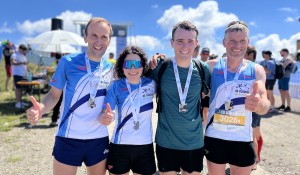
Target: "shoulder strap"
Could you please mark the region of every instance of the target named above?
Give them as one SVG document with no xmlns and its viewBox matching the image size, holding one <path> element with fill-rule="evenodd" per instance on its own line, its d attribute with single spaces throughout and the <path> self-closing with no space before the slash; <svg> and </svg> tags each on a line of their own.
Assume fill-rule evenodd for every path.
<svg viewBox="0 0 300 175">
<path fill-rule="evenodd" d="M 157 104 L 156 113 L 158 113 L 162 112 L 161 94 L 161 80 L 164 73 L 168 65 L 171 61 L 170 59 L 166 59 L 162 64 L 158 72 L 157 81 L 157 91 L 156 100 Z"/>
</svg>

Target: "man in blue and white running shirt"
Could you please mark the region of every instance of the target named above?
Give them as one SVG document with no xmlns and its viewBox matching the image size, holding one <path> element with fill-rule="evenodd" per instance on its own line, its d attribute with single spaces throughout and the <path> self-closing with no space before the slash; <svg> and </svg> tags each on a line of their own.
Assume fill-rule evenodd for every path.
<svg viewBox="0 0 300 175">
<path fill-rule="evenodd" d="M 263 67 L 250 61 L 244 59 L 244 54 L 246 53 L 249 42 L 248 34 L 249 30 L 246 24 L 240 21 L 233 21 L 226 27 L 223 44 L 226 49 L 227 57 L 217 60 L 211 60 L 207 62 L 212 73 L 211 78 L 211 91 L 209 112 L 208 121 L 205 132 L 205 155 L 207 159 L 208 175 L 225 175 L 225 168 L 227 163 L 230 164 L 230 175 L 250 175 L 255 159 L 255 154 L 253 148 L 253 144 L 252 129 L 251 125 L 252 121 L 252 111 L 262 115 L 268 112 L 270 104 L 268 100 L 265 85 L 266 75 Z"/>
<path fill-rule="evenodd" d="M 87 171 L 89 175 L 104 175 L 106 171 L 105 167 L 109 141 L 107 127 L 99 123 L 98 117 L 102 109 L 103 103 L 107 88 L 111 80 L 113 71 L 113 65 L 102 58 L 110 42 L 112 33 L 112 28 L 110 23 L 106 19 L 97 17 L 90 20 L 86 26 L 84 39 L 88 44 L 87 52 L 68 55 L 62 57 L 52 78 L 50 83 L 52 87 L 48 94 L 46 94 L 40 104 L 32 96 L 31 99 L 34 106 L 27 110 L 27 118 L 31 124 L 36 124 L 41 117 L 52 109 L 58 101 L 63 90 L 63 100 L 61 108 L 61 114 L 53 151 L 54 160 L 53 165 L 53 174 L 58 175 L 75 175 L 78 167 L 84 162 L 87 167 Z"/>
</svg>

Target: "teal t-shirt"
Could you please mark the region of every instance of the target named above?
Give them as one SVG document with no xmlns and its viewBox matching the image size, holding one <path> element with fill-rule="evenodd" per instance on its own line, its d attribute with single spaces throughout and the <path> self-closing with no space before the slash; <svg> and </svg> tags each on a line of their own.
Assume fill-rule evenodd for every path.
<svg viewBox="0 0 300 175">
<path fill-rule="evenodd" d="M 161 82 L 161 92 L 162 108 L 162 112 L 158 114 L 158 121 L 155 142 L 160 146 L 167 148 L 181 150 L 191 150 L 198 149 L 204 146 L 203 136 L 202 121 L 200 110 L 198 102 L 199 102 L 201 86 L 201 79 L 196 66 L 194 62 L 192 75 L 191 80 L 188 92 L 186 101 L 187 105 L 187 112 L 183 113 L 179 112 L 179 105 L 180 101 L 175 78 L 173 67 L 173 63 L 171 61 L 168 65 L 162 77 Z M 189 68 L 178 67 L 179 75 L 182 87 L 184 87 L 186 81 Z M 161 66 L 161 61 L 156 69 L 152 73 L 153 78 L 157 79 L 158 70 Z M 204 68 L 208 70 L 208 66 L 209 65 L 205 64 Z"/>
</svg>

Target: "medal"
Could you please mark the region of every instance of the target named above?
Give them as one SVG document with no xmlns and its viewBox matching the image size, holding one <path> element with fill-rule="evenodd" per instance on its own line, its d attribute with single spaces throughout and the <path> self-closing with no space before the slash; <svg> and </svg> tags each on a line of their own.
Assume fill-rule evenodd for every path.
<svg viewBox="0 0 300 175">
<path fill-rule="evenodd" d="M 139 128 L 139 121 L 134 121 L 134 125 L 133 129 L 137 131 Z"/>
<path fill-rule="evenodd" d="M 185 113 L 186 111 L 187 113 L 187 104 L 185 103 L 183 104 L 179 104 L 179 112 Z"/>
<path fill-rule="evenodd" d="M 225 110 L 229 110 L 233 109 L 233 101 L 229 100 L 228 99 L 225 103 Z"/>
<path fill-rule="evenodd" d="M 88 106 L 92 108 L 96 107 L 95 100 L 94 98 L 90 98 L 88 102 Z"/>
</svg>

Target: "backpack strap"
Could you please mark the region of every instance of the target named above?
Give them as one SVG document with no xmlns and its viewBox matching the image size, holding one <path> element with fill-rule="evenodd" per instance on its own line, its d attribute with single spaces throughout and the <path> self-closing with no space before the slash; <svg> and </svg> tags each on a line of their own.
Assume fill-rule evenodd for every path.
<svg viewBox="0 0 300 175">
<path fill-rule="evenodd" d="M 157 91 L 156 100 L 157 104 L 156 113 L 161 113 L 162 111 L 161 93 L 161 82 L 162 76 L 164 73 L 167 67 L 171 61 L 170 59 L 165 59 L 160 68 L 158 72 L 157 81 Z"/>
</svg>

